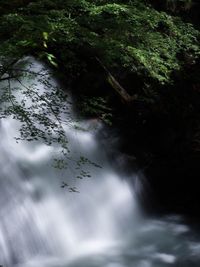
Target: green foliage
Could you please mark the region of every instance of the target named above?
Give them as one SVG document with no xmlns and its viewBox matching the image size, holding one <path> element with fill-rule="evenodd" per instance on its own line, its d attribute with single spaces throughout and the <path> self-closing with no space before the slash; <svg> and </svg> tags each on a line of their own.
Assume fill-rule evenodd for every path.
<svg viewBox="0 0 200 267">
<path fill-rule="evenodd" d="M 199 32 L 194 29 L 192 25 L 183 23 L 180 19 L 155 10 L 146 5 L 141 1 L 129 1 L 125 3 L 121 1 L 97 1 L 75 0 L 55 1 L 51 0 L 39 1 L 40 0 L 30 3 L 27 7 L 1 17 L 0 25 L 0 38 L 5 41 L 0 45 L 0 50 L 12 55 L 36 52 L 40 57 L 45 58 L 54 66 L 57 67 L 56 57 L 64 64 L 69 74 L 73 76 L 81 72 L 85 66 L 87 59 L 84 54 L 80 56 L 81 51 L 86 47 L 98 54 L 107 66 L 114 69 L 119 68 L 127 70 L 129 72 L 148 77 L 155 80 L 161 84 L 170 82 L 170 78 L 173 71 L 180 69 L 184 63 L 179 57 L 180 54 L 188 54 L 194 61 L 199 55 Z"/>
<path fill-rule="evenodd" d="M 120 0 L 34 0 L 17 3 L 15 10 L 7 5 L 7 11 L 0 16 L 0 59 L 1 63 L 0 70 L 0 78 L 4 84 L 6 75 L 8 82 L 1 94 L 1 111 L 2 117 L 11 115 L 22 122 L 21 139 L 31 140 L 42 139 L 49 145 L 53 141 L 57 141 L 63 149 L 63 154 L 67 153 L 67 141 L 61 125 L 61 114 L 66 112 L 66 99 L 59 89 L 54 88 L 50 93 L 48 89 L 49 84 L 46 78 L 40 80 L 47 88 L 46 93 L 42 96 L 36 86 L 27 87 L 22 84 L 19 75 L 25 75 L 24 71 L 15 73 L 12 69 L 17 61 L 27 55 L 33 55 L 49 63 L 53 69 L 60 68 L 69 81 L 73 81 L 88 71 L 92 72 L 96 66 L 91 66 L 97 56 L 110 72 L 123 80 L 123 76 L 135 77 L 143 81 L 146 87 L 137 88 L 138 99 L 142 99 L 148 102 L 159 95 L 158 88 L 173 82 L 172 78 L 173 74 L 188 65 L 193 65 L 200 54 L 200 33 L 190 24 L 184 23 L 180 18 L 171 16 L 163 12 L 157 11 L 143 1 L 139 0 L 124 1 Z M 112 111 L 103 98 L 95 98 L 84 99 L 82 109 L 89 114 L 100 117 L 106 122 L 110 124 L 112 120 Z M 19 88 L 25 99 L 31 99 L 32 105 L 28 107 L 24 101 L 18 102 L 15 95 L 15 88 L 9 78 L 14 78 L 20 84 Z M 128 83 L 128 90 L 130 94 L 135 94 L 135 84 Z M 65 163 L 62 159 L 55 162 L 58 168 L 63 167 Z M 51 119 L 52 113 L 55 120 Z M 34 112 L 36 108 L 39 112 Z"/>
<path fill-rule="evenodd" d="M 112 114 L 112 110 L 109 106 L 109 105 L 105 99 L 101 97 L 91 97 L 89 98 L 85 96 L 84 98 L 83 96 L 80 102 L 80 109 L 83 115 L 95 116 L 96 117 L 101 118 L 102 121 L 109 125 L 112 125 L 112 119 L 113 115 Z"/>
<path fill-rule="evenodd" d="M 5 116 L 9 116 L 20 121 L 20 136 L 15 138 L 17 142 L 20 140 L 34 141 L 42 139 L 47 145 L 51 145 L 53 143 L 59 144 L 62 149 L 63 154 L 68 154 L 68 142 L 62 124 L 66 123 L 62 117 L 67 117 L 69 106 L 66 94 L 58 87 L 55 84 L 50 77 L 50 73 L 44 70 L 37 72 L 31 70 L 32 64 L 28 64 L 25 60 L 13 65 L 11 69 L 7 69 L 9 76 L 1 82 L 0 101 L 0 118 L 4 118 Z"/>
</svg>

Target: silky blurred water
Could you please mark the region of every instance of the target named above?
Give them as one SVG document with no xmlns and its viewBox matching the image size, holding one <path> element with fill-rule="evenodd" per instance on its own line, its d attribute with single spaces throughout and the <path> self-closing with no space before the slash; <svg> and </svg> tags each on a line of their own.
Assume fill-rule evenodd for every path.
<svg viewBox="0 0 200 267">
<path fill-rule="evenodd" d="M 130 181 L 136 179 L 136 174 L 129 177 L 117 173 L 106 154 L 107 148 L 105 140 L 104 145 L 98 141 L 97 134 L 104 127 L 98 120 L 90 120 L 78 122 L 70 106 L 71 111 L 70 115 L 72 119 L 70 124 L 63 125 L 68 138 L 71 155 L 75 159 L 82 155 L 102 167 L 100 168 L 87 163 L 85 167 L 89 172 L 91 176 L 83 179 L 77 179 L 77 170 L 75 170 L 75 164 L 72 160 L 67 169 L 58 170 L 52 167 L 52 159 L 59 154 L 57 145 L 48 146 L 40 142 L 15 141 L 14 137 L 18 136 L 19 123 L 9 117 L 1 120 L 0 132 L 1 136 L 0 145 L 1 151 L 0 160 L 0 265 L 8 267 L 127 267 L 164 267 L 168 266 L 177 267 L 200 267 L 200 238 L 190 227 L 186 225 L 181 217 L 175 216 L 157 219 L 146 218 L 138 207 L 134 189 Z M 32 59 L 32 69 L 39 71 L 44 65 Z M 69 187 L 76 188 L 75 192 L 69 192 L 68 187 L 61 188 L 64 181 Z M 82 130 L 77 127 L 73 127 L 74 124 L 81 126 Z M 28 86 L 28 79 L 23 82 Z M 45 89 L 39 84 L 41 91 Z M 52 79 L 52 85 L 57 83 Z"/>
</svg>

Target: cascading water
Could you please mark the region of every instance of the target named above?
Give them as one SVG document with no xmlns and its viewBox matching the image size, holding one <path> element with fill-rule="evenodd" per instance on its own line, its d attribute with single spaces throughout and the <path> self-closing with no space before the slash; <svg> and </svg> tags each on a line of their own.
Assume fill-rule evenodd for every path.
<svg viewBox="0 0 200 267">
<path fill-rule="evenodd" d="M 129 183 L 130 177 L 120 177 L 111 166 L 105 152 L 105 148 L 99 145 L 95 133 L 102 127 L 100 123 L 88 120 L 79 124 L 89 131 L 78 130 L 77 127 L 64 126 L 69 142 L 72 157 L 81 154 L 99 164 L 103 168 L 98 168 L 89 163 L 91 177 L 81 180 L 75 178 L 73 162 L 67 169 L 57 170 L 51 166 L 52 159 L 57 153 L 57 147 L 35 142 L 22 142 L 16 143 L 13 137 L 17 135 L 19 123 L 9 117 L 1 121 L 0 187 L 0 265 L 7 267 L 26 267 L 30 266 L 37 267 L 71 267 L 152 267 L 179 266 L 183 267 L 200 266 L 200 245 L 196 237 L 188 227 L 182 223 L 180 218 L 167 218 L 160 220 L 143 219 L 138 209 L 134 190 Z M 71 193 L 61 186 L 63 181 L 67 183 L 71 183 L 73 188 L 77 187 L 78 191 Z M 42 67 L 40 63 L 34 61 L 32 67 L 38 69 Z"/>
</svg>

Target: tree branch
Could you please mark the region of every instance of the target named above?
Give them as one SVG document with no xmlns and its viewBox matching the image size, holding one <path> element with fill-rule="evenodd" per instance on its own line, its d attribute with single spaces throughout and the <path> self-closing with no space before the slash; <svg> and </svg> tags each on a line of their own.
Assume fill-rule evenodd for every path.
<svg viewBox="0 0 200 267">
<path fill-rule="evenodd" d="M 136 98 L 132 96 L 127 93 L 127 92 L 120 84 L 107 68 L 97 56 L 96 59 L 107 74 L 107 80 L 108 82 L 121 98 L 124 101 L 122 102 L 128 103 L 134 100 Z"/>
</svg>

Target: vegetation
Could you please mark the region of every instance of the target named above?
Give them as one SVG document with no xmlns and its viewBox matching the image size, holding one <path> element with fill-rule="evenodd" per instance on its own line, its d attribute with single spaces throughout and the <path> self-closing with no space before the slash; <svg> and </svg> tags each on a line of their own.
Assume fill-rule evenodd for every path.
<svg viewBox="0 0 200 267">
<path fill-rule="evenodd" d="M 79 57 L 85 54 L 80 53 L 86 49 L 94 56 L 99 56 L 108 68 L 124 69 L 125 71 L 153 79 L 160 83 L 165 83 L 170 81 L 170 75 L 175 70 L 179 70 L 184 62 L 180 58 L 181 53 L 190 57 L 192 62 L 199 54 L 199 45 L 198 47 L 199 33 L 189 24 L 185 24 L 178 18 L 172 17 L 162 12 L 158 12 L 140 1 L 130 1 L 126 4 L 120 1 L 85 1 L 81 0 L 69 1 L 55 1 L 47 0 L 45 1 L 36 1 L 32 2 L 26 7 L 5 15 L 1 16 L 1 50 L 4 56 L 20 57 L 25 54 L 31 54 L 34 52 L 41 58 L 48 60 L 50 64 L 56 67 L 60 60 L 63 65 L 64 63 L 69 75 L 77 75 L 84 69 L 87 59 Z"/>
<path fill-rule="evenodd" d="M 38 1 L 16 1 L 12 4 L 2 1 L 3 10 L 0 19 L 0 53 L 2 65 L 1 70 L 1 79 L 5 74 L 7 68 L 21 58 L 26 55 L 34 55 L 47 62 L 55 68 L 63 68 L 68 81 L 74 81 L 91 70 L 94 61 L 98 58 L 97 65 L 100 63 L 115 75 L 115 81 L 126 85 L 128 79 L 127 92 L 135 98 L 146 100 L 159 94 L 159 87 L 173 82 L 172 75 L 183 68 L 186 64 L 193 65 L 200 54 L 199 40 L 200 36 L 198 31 L 193 28 L 191 24 L 183 23 L 180 18 L 170 16 L 163 12 L 159 12 L 141 1 L 114 1 L 58 0 L 50 0 Z M 141 87 L 134 85 L 141 81 Z"/>
<path fill-rule="evenodd" d="M 62 117 L 67 111 L 66 106 L 67 96 L 58 88 L 51 88 L 52 93 L 48 93 L 49 84 L 47 76 L 31 72 L 20 60 L 26 56 L 31 55 L 49 64 L 54 72 L 61 73 L 63 78 L 79 99 L 79 105 L 83 114 L 98 117 L 109 124 L 114 123 L 124 128 L 130 125 L 127 140 L 138 142 L 137 136 L 143 136 L 142 145 L 152 157 L 156 157 L 158 152 L 151 148 L 151 141 L 155 147 L 159 138 L 165 143 L 166 134 L 170 128 L 181 136 L 184 144 L 188 144 L 186 151 L 198 151 L 199 137 L 199 120 L 200 116 L 199 105 L 199 80 L 196 74 L 200 69 L 200 33 L 198 29 L 198 21 L 194 26 L 186 21 L 194 22 L 189 13 L 197 5 L 196 1 L 187 0 L 165 1 L 143 0 L 36 0 L 17 0 L 10 2 L 2 0 L 0 6 L 0 80 L 3 85 L 1 89 L 1 117 L 13 116 L 22 122 L 21 139 L 31 140 L 42 139 L 48 144 L 56 141 L 61 145 L 64 156 L 68 155 L 68 144 L 62 128 Z M 21 83 L 21 76 L 28 78 L 35 74 L 48 91 L 43 95 L 34 85 L 28 88 Z M 22 102 L 18 102 L 16 95 L 16 86 L 25 97 Z M 32 105 L 27 106 L 25 102 L 31 99 Z M 166 153 L 159 147 L 159 153 Z M 33 111 L 38 107 L 38 113 Z M 58 161 L 58 166 L 64 162 Z M 152 137 L 147 139 L 146 134 Z M 173 144 L 169 147 L 174 149 Z"/>
</svg>

